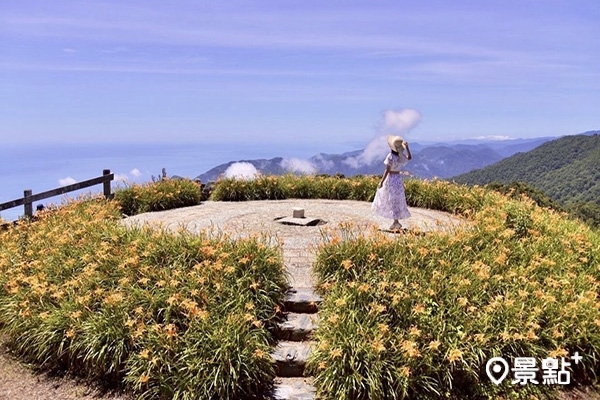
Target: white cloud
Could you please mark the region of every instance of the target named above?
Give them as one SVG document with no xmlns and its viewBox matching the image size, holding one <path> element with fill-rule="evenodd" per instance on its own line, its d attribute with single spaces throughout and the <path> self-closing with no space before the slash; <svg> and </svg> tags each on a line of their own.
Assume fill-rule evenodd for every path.
<svg viewBox="0 0 600 400">
<path fill-rule="evenodd" d="M 320 165 L 322 170 L 330 169 L 334 167 L 335 165 L 334 161 L 325 159 L 322 154 L 318 154 L 318 155 L 314 157 L 314 160 Z"/>
<path fill-rule="evenodd" d="M 386 140 L 387 136 L 379 136 L 369 142 L 362 153 L 357 156 L 348 158 L 343 161 L 346 164 L 354 168 L 357 168 L 364 165 L 369 165 L 373 164 L 376 160 L 383 160 L 389 151 L 389 147 Z"/>
<path fill-rule="evenodd" d="M 76 53 L 77 51 L 77 50 L 70 48 L 66 48 L 62 49 L 63 52 L 69 54 Z"/>
<path fill-rule="evenodd" d="M 498 141 L 512 140 L 512 138 L 508 136 L 496 135 L 490 135 L 488 136 L 479 136 L 474 139 L 479 140 Z"/>
<path fill-rule="evenodd" d="M 404 135 L 416 126 L 421 121 L 421 113 L 415 109 L 407 108 L 397 110 L 385 110 L 383 118 L 383 134 L 400 135 Z"/>
<path fill-rule="evenodd" d="M 281 167 L 286 170 L 294 173 L 307 174 L 312 174 L 316 173 L 317 169 L 314 164 L 309 161 L 296 158 L 291 158 L 289 159 L 285 159 L 281 161 Z"/>
<path fill-rule="evenodd" d="M 68 178 L 59 179 L 59 185 L 61 186 L 65 186 L 77 183 L 77 182 L 74 178 L 70 177 L 66 177 Z"/>
<path fill-rule="evenodd" d="M 354 168 L 357 168 L 363 165 L 370 165 L 379 160 L 383 160 L 389 151 L 389 147 L 387 143 L 387 135 L 402 135 L 406 140 L 406 134 L 415 127 L 417 126 L 421 119 L 421 113 L 415 109 L 407 108 L 398 110 L 386 110 L 383 114 L 380 131 L 377 137 L 369 142 L 362 153 L 355 157 L 351 157 L 345 160 L 344 163 Z"/>
<path fill-rule="evenodd" d="M 136 178 L 141 176 L 142 175 L 141 171 L 140 171 L 136 168 L 135 168 L 130 171 L 130 175 L 131 175 Z"/>
<path fill-rule="evenodd" d="M 259 175 L 259 171 L 250 163 L 244 162 L 236 162 L 228 167 L 224 173 L 224 178 L 233 178 L 243 180 L 251 180 Z"/>
<path fill-rule="evenodd" d="M 128 180 L 128 176 L 125 174 L 115 174 L 114 176 L 114 180 L 124 182 Z"/>
</svg>

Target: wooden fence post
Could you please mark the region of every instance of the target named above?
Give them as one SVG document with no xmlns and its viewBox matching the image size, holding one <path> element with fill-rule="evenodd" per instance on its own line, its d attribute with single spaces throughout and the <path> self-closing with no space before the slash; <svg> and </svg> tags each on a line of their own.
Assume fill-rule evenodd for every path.
<svg viewBox="0 0 600 400">
<path fill-rule="evenodd" d="M 24 199 L 23 197 L 24 205 L 24 212 L 25 216 L 30 217 L 34 216 L 33 215 L 33 207 L 31 199 L 32 194 L 32 190 L 30 189 L 26 189 L 28 190 L 24 190 Z"/>
<path fill-rule="evenodd" d="M 103 184 L 103 193 L 106 199 L 112 198 L 111 197 L 111 185 L 110 181 L 105 181 Z M 110 175 L 110 169 L 104 169 L 103 171 L 103 175 L 106 176 L 106 175 Z"/>
</svg>

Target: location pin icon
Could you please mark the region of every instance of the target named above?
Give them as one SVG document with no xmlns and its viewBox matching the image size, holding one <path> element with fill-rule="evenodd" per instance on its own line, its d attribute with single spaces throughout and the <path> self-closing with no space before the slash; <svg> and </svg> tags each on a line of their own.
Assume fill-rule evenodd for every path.
<svg viewBox="0 0 600 400">
<path fill-rule="evenodd" d="M 509 366 L 506 360 L 501 357 L 494 357 L 489 360 L 486 365 L 486 372 L 491 381 L 498 386 L 506 378 L 509 372 Z M 499 376 L 499 378 L 495 377 Z"/>
</svg>

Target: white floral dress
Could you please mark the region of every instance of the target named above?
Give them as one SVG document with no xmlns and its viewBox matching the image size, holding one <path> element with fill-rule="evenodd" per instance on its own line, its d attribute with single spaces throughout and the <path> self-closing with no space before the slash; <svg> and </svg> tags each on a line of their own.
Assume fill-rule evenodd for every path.
<svg viewBox="0 0 600 400">
<path fill-rule="evenodd" d="M 386 179 L 376 193 L 372 206 L 372 210 L 377 214 L 383 217 L 393 219 L 405 219 L 411 216 L 407 205 L 402 175 L 401 173 L 388 174 Z M 389 166 L 391 171 L 400 171 L 403 166 L 408 162 L 408 158 L 401 152 L 396 155 L 390 152 L 384 161 L 384 164 Z"/>
</svg>

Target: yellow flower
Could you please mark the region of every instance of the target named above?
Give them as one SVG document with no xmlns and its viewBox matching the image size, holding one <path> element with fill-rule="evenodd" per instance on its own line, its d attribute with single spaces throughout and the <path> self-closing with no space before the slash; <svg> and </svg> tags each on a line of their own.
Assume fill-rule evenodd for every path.
<svg viewBox="0 0 600 400">
<path fill-rule="evenodd" d="M 552 334 L 553 338 L 557 338 L 556 339 L 564 337 L 564 334 L 559 331 L 558 328 L 554 328 L 552 332 Z"/>
<path fill-rule="evenodd" d="M 499 255 L 494 259 L 495 263 L 502 265 L 504 265 L 508 257 L 507 256 L 505 253 L 503 253 Z"/>
<path fill-rule="evenodd" d="M 378 326 L 379 332 L 383 334 L 384 334 L 390 331 L 390 329 L 388 325 L 384 323 L 379 323 Z"/>
<path fill-rule="evenodd" d="M 252 322 L 252 323 L 255 327 L 260 328 L 263 326 L 263 322 L 259 320 L 256 320 Z"/>
<path fill-rule="evenodd" d="M 351 267 L 352 269 L 352 261 L 348 259 L 342 261 L 341 265 L 347 272 Z"/>
<path fill-rule="evenodd" d="M 421 355 L 417 347 L 417 343 L 413 341 L 409 340 L 404 340 L 401 344 L 400 348 L 405 354 L 408 358 L 411 358 L 418 357 Z"/>
<path fill-rule="evenodd" d="M 440 347 L 441 343 L 439 340 L 434 340 L 429 343 L 428 348 L 432 350 L 436 350 Z"/>
<path fill-rule="evenodd" d="M 164 329 L 167 336 L 167 337 L 171 339 L 177 335 L 177 329 L 175 325 L 171 323 L 172 324 L 167 324 Z"/>
<path fill-rule="evenodd" d="M 38 316 L 39 318 L 43 320 L 47 319 L 50 315 L 50 313 L 46 311 L 41 313 Z"/>
<path fill-rule="evenodd" d="M 462 357 L 463 352 L 461 350 L 457 349 L 454 349 L 450 351 L 447 357 L 447 358 L 450 362 L 454 362 Z"/>
<path fill-rule="evenodd" d="M 124 295 L 120 292 L 115 292 L 108 295 L 104 298 L 104 302 L 107 304 L 116 304 L 120 303 L 124 298 Z"/>
<path fill-rule="evenodd" d="M 382 313 L 384 312 L 386 308 L 384 305 L 377 303 L 372 303 L 371 302 L 370 307 L 372 313 Z"/>
<path fill-rule="evenodd" d="M 330 352 L 330 356 L 333 358 L 337 358 L 342 356 L 343 352 L 339 349 L 332 349 Z"/>
<path fill-rule="evenodd" d="M 200 310 L 197 312 L 197 316 L 200 320 L 204 321 L 208 320 L 209 316 L 210 315 L 208 311 L 204 310 Z"/>
<path fill-rule="evenodd" d="M 31 313 L 29 309 L 24 309 L 26 310 L 21 310 L 19 311 L 19 315 L 24 318 L 29 318 L 27 317 L 31 316 Z"/>
<path fill-rule="evenodd" d="M 250 262 L 250 258 L 246 257 L 244 257 L 239 260 L 239 263 L 244 265 Z"/>
<path fill-rule="evenodd" d="M 148 382 L 149 380 L 149 376 L 145 373 L 141 375 L 139 379 L 140 383 L 142 383 L 143 384 Z"/>
<path fill-rule="evenodd" d="M 526 335 L 527 339 L 532 340 L 536 340 L 540 338 L 536 335 L 536 334 L 534 330 L 529 330 Z"/>
<path fill-rule="evenodd" d="M 179 299 L 180 295 L 178 293 L 169 297 L 166 301 L 170 306 L 173 306 Z"/>
<path fill-rule="evenodd" d="M 557 349 L 552 351 L 549 353 L 549 357 L 554 358 L 562 357 L 566 357 L 569 354 L 568 351 L 562 348 L 557 348 Z"/>
<path fill-rule="evenodd" d="M 406 366 L 402 366 L 399 371 L 401 376 L 405 377 L 406 378 L 410 376 L 411 372 L 410 368 Z"/>
<path fill-rule="evenodd" d="M 421 314 L 425 312 L 425 307 L 420 302 L 413 307 L 413 312 L 417 314 Z"/>
<path fill-rule="evenodd" d="M 140 352 L 140 357 L 145 358 L 143 359 L 147 359 L 149 358 L 150 350 L 146 349 L 145 349 Z"/>
<path fill-rule="evenodd" d="M 479 333 L 474 335 L 474 340 L 479 343 L 486 343 L 488 340 L 484 334 Z"/>
<path fill-rule="evenodd" d="M 375 340 L 372 344 L 373 349 L 378 353 L 385 351 L 386 349 L 382 342 L 379 340 Z"/>
<path fill-rule="evenodd" d="M 250 286 L 251 289 L 256 290 L 259 288 L 260 288 L 260 283 L 256 282 L 253 281 Z"/>
<path fill-rule="evenodd" d="M 419 337 L 421 334 L 422 333 L 421 330 L 414 326 L 409 329 L 409 335 L 415 337 Z"/>
<path fill-rule="evenodd" d="M 340 298 L 335 301 L 336 306 L 341 307 L 345 305 L 346 305 L 346 300 L 342 298 Z"/>
<path fill-rule="evenodd" d="M 266 357 L 268 355 L 261 349 L 256 349 L 253 354 L 254 354 L 255 357 L 261 359 Z"/>
</svg>

